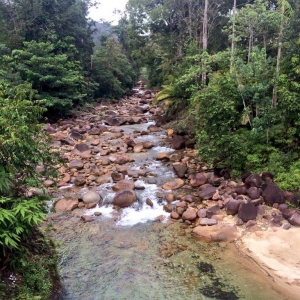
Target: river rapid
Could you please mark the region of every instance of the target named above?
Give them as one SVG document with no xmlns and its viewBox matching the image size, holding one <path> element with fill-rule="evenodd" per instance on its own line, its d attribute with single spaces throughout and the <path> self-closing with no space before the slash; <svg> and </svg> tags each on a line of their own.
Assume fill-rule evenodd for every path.
<svg viewBox="0 0 300 300">
<path fill-rule="evenodd" d="M 191 227 L 181 222 L 171 220 L 163 208 L 166 201 L 158 197 L 162 184 L 175 177 L 171 164 L 155 160 L 158 153 L 163 152 L 170 153 L 175 152 L 165 144 L 166 134 L 161 130 L 144 136 L 137 136 L 134 142 L 150 141 L 154 144 L 153 148 L 145 152 L 129 153 L 133 161 L 126 165 L 133 170 L 145 170 L 150 174 L 157 174 L 152 179 L 141 177 L 136 178 L 135 185 L 144 186 L 144 190 L 137 190 L 138 202 L 132 207 L 119 210 L 114 209 L 111 202 L 114 195 L 112 181 L 94 187 L 103 198 L 103 205 L 88 210 L 83 208 L 61 213 L 50 213 L 46 226 L 57 247 L 59 259 L 59 271 L 63 288 L 61 299 L 70 300 L 179 300 L 186 299 L 193 300 L 208 299 L 231 300 L 239 299 L 252 300 L 282 300 L 287 299 L 277 291 L 267 277 L 249 263 L 245 263 L 231 243 L 224 242 L 216 243 L 203 243 L 191 237 Z M 130 134 L 147 130 L 148 126 L 154 123 L 150 118 L 147 123 L 118 126 L 125 133 Z M 57 194 L 75 193 L 79 190 L 71 185 L 58 190 Z M 82 215 L 93 216 L 94 220 L 86 223 L 81 220 Z M 153 202 L 153 208 L 146 204 L 146 198 Z M 151 117 L 147 113 L 145 117 Z M 95 216 L 97 212 L 102 214 Z"/>
</svg>

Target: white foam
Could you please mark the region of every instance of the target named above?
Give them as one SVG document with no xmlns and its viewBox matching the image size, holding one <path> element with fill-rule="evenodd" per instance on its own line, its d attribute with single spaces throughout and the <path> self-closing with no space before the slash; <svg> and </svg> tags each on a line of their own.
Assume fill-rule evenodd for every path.
<svg viewBox="0 0 300 300">
<path fill-rule="evenodd" d="M 157 147 L 153 147 L 152 149 L 157 152 L 162 152 L 169 153 L 174 152 L 174 149 L 170 148 L 171 147 L 159 146 L 155 146 Z"/>
<path fill-rule="evenodd" d="M 153 221 L 159 216 L 164 216 L 166 221 L 170 215 L 163 210 L 163 205 L 158 203 L 158 200 L 156 196 L 157 188 L 156 184 L 148 184 L 141 180 L 137 180 L 135 184 L 143 186 L 146 188 L 143 190 L 137 190 L 136 193 L 140 203 L 135 203 L 132 207 L 124 208 L 121 211 L 118 217 L 117 225 L 124 226 L 132 226 L 139 223 L 144 223 L 148 221 Z M 111 203 L 112 198 L 114 194 L 113 191 L 105 196 L 103 200 L 105 206 L 96 206 L 95 208 L 91 209 L 85 211 L 85 215 L 94 215 L 95 212 L 101 212 L 102 216 L 110 218 L 116 217 L 117 211 L 113 209 L 112 205 L 106 203 Z M 153 207 L 151 207 L 145 203 L 148 197 L 153 203 Z M 106 183 L 102 188 L 109 189 L 111 185 Z"/>
</svg>

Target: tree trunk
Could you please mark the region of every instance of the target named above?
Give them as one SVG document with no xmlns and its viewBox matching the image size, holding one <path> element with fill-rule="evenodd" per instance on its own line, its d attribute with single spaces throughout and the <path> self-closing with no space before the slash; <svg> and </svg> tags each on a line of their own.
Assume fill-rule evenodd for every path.
<svg viewBox="0 0 300 300">
<path fill-rule="evenodd" d="M 283 2 L 281 5 L 281 20 L 279 33 L 278 40 L 277 60 L 276 67 L 275 82 L 273 90 L 272 104 L 274 108 L 277 104 L 278 94 L 278 81 L 280 73 L 280 63 L 281 59 L 282 43 L 283 34 L 284 24 L 285 4 Z"/>
<path fill-rule="evenodd" d="M 235 24 L 236 8 L 236 0 L 234 0 L 233 9 L 233 19 L 232 30 L 232 34 L 231 51 L 230 68 L 230 73 L 234 72 L 233 71 L 234 60 L 235 50 Z"/>
<path fill-rule="evenodd" d="M 208 38 L 208 0 L 205 0 L 204 12 L 203 23 L 203 54 L 202 73 L 202 84 L 205 85 L 206 85 L 206 62 L 204 57 L 207 50 Z"/>
</svg>

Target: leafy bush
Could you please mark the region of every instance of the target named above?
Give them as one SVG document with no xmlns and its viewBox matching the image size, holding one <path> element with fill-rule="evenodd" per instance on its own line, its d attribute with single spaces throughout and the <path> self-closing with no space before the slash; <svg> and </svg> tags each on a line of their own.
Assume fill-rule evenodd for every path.
<svg viewBox="0 0 300 300">
<path fill-rule="evenodd" d="M 36 173 L 35 169 L 39 165 L 43 165 L 45 170 L 44 176 L 56 175 L 52 166 L 57 162 L 56 157 L 50 152 L 47 144 L 48 140 L 42 129 L 42 125 L 37 124 L 40 118 L 45 109 L 37 105 L 31 100 L 35 93 L 28 84 L 11 88 L 4 84 L 0 84 L 0 264 L 12 263 L 22 247 L 21 243 L 25 241 L 30 234 L 35 225 L 39 224 L 44 216 L 45 210 L 44 203 L 39 199 L 24 199 L 23 195 L 28 183 L 28 182 L 38 184 L 41 179 L 41 174 Z"/>
</svg>

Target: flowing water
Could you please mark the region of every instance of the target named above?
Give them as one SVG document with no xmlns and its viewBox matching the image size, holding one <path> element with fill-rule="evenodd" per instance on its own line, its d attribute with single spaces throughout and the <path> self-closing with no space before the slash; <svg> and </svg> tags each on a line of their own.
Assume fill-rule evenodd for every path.
<svg viewBox="0 0 300 300">
<path fill-rule="evenodd" d="M 220 243 L 208 244 L 197 241 L 191 237 L 191 228 L 183 223 L 168 221 L 168 215 L 163 210 L 163 201 L 156 196 L 160 186 L 174 176 L 171 167 L 153 159 L 160 151 L 173 152 L 162 144 L 163 136 L 161 132 L 149 136 L 136 138 L 136 141 L 151 140 L 156 146 L 146 153 L 131 154 L 135 160 L 130 166 L 137 169 L 141 167 L 150 172 L 155 172 L 159 175 L 154 178 L 155 183 L 148 183 L 140 179 L 135 183 L 145 186 L 145 190 L 137 191 L 139 201 L 135 207 L 116 212 L 109 204 L 113 196 L 112 183 L 105 184 L 97 187 L 104 199 L 104 206 L 87 211 L 76 210 L 66 215 L 55 215 L 52 226 L 52 236 L 57 243 L 60 260 L 59 269 L 64 290 L 63 300 L 180 300 L 212 299 L 229 300 L 241 299 L 252 300 L 287 299 L 274 291 L 271 285 L 235 260 L 236 253 L 231 251 L 227 243 Z M 83 213 L 93 215 L 96 210 L 103 213 L 92 222 L 83 223 L 78 216 Z M 145 130 L 149 124 L 121 126 L 126 133 L 135 130 Z M 154 204 L 153 209 L 144 203 L 147 198 L 151 199 Z M 165 215 L 165 222 L 156 222 L 155 218 L 160 215 Z"/>
</svg>

